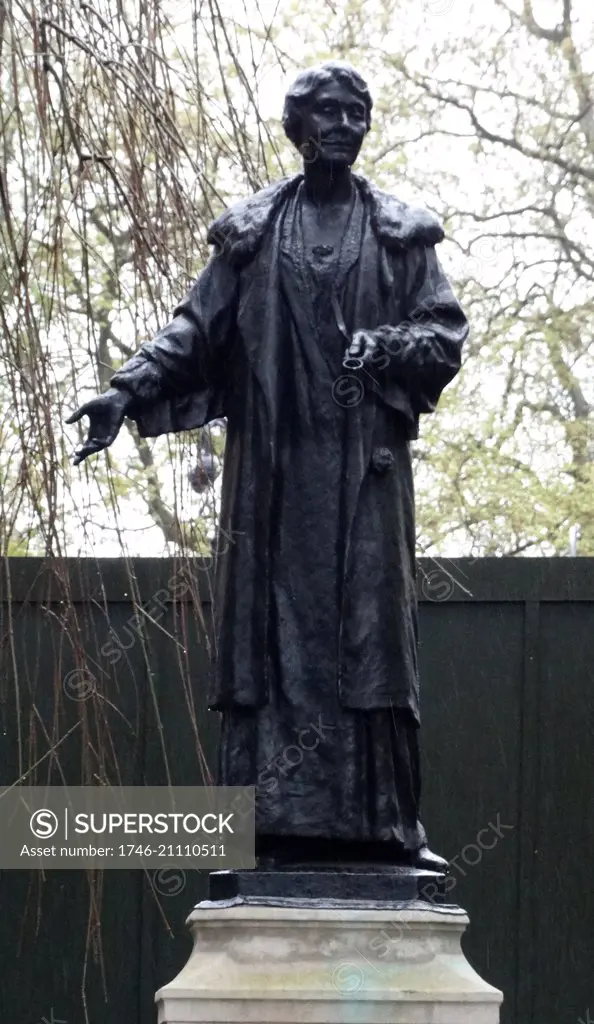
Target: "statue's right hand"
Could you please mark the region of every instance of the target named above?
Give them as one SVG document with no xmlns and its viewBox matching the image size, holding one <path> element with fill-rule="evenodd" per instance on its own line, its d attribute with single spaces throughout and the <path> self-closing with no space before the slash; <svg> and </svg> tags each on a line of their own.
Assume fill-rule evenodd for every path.
<svg viewBox="0 0 594 1024">
<path fill-rule="evenodd" d="M 127 411 L 133 400 L 131 394 L 123 390 L 113 388 L 82 405 L 65 422 L 69 424 L 75 423 L 85 415 L 89 417 L 89 426 L 87 440 L 74 453 L 73 465 L 77 465 L 90 455 L 98 452 L 110 446 L 115 439 L 123 422 Z"/>
</svg>

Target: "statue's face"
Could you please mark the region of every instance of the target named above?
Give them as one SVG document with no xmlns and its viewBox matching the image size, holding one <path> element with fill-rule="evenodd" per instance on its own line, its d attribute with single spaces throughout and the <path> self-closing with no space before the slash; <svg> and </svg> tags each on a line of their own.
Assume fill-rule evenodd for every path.
<svg viewBox="0 0 594 1024">
<path fill-rule="evenodd" d="M 316 91 L 310 104 L 303 109 L 301 146 L 306 146 L 304 159 L 309 160 L 310 152 L 313 159 L 350 166 L 354 163 L 359 153 L 367 128 L 365 103 L 359 98 L 343 82 L 333 81 L 322 86 Z"/>
</svg>

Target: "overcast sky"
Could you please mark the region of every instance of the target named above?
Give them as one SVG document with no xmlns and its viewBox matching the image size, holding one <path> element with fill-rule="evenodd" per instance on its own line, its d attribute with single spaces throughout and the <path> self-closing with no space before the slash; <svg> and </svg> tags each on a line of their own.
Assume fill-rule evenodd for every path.
<svg viewBox="0 0 594 1024">
<path fill-rule="evenodd" d="M 467 0 L 424 0 L 408 5 L 409 15 L 376 40 L 365 39 L 385 53 L 400 51 L 403 45 L 414 51 L 413 60 L 421 69 L 435 47 L 446 41 L 449 55 L 448 64 L 436 66 L 433 74 L 440 79 L 466 77 L 472 73 L 464 46 L 464 39 L 487 38 L 499 33 L 507 23 L 507 15 L 491 0 L 472 3 Z M 143 500 L 139 495 L 122 503 L 123 520 L 116 523 L 113 513 L 102 510 L 97 490 L 86 482 L 94 476 L 94 467 L 88 465 L 71 471 L 72 495 L 65 494 L 65 504 L 76 504 L 85 529 L 76 533 L 81 543 L 79 553 L 98 556 L 116 556 L 122 554 L 122 544 L 130 554 L 149 555 L 165 553 L 162 534 L 149 517 Z M 465 141 L 441 138 L 429 140 L 427 156 L 434 164 L 458 178 L 457 195 L 464 198 L 470 208 L 479 203 L 484 185 Z M 283 96 L 295 73 L 284 74 L 278 67 L 270 67 L 260 74 L 257 82 L 262 116 L 278 120 L 281 113 Z M 166 491 L 178 494 L 186 516 L 199 514 L 200 500 L 188 487 L 184 471 L 180 477 L 167 468 L 167 440 L 162 438 L 154 445 L 162 460 Z M 255 27 L 262 26 L 282 9 L 287 0 L 236 1 L 236 18 Z M 293 57 L 297 65 L 311 63 L 311 56 L 300 34 L 298 18 L 295 27 L 286 29 L 278 41 L 280 46 Z M 559 15 L 561 0 L 534 0 L 534 14 L 541 24 L 552 28 Z M 170 10 L 178 27 L 176 43 L 181 48 L 189 44 L 186 2 L 172 0 Z M 594 20 L 594 4 L 589 0 L 574 0 L 574 18 L 584 33 L 591 34 Z M 476 274 L 487 277 L 498 272 L 498 260 L 506 257 L 495 248 L 490 252 L 484 250 Z M 456 278 L 461 269 L 459 252 L 446 244 L 439 251 L 447 273 Z M 469 129 L 464 113 L 453 111 L 444 119 L 444 127 L 461 133 Z M 133 460 L 136 456 L 128 438 L 123 431 L 114 446 L 114 454 L 123 461 L 125 451 Z M 519 82 L 522 77 L 522 66 L 534 56 L 527 48 L 526 54 L 516 53 L 514 63 Z M 494 174 L 514 176 L 514 164 L 506 155 L 506 162 L 491 169 Z M 368 81 L 376 99 L 381 92 L 385 70 Z M 500 384 L 494 378 L 490 383 L 491 401 L 497 401 Z M 93 369 L 87 364 L 88 384 L 92 388 Z M 484 115 L 498 119 L 497 111 L 494 107 Z M 418 198 L 399 191 L 404 199 Z M 463 554 L 462 550 L 451 550 L 447 554 Z"/>
</svg>

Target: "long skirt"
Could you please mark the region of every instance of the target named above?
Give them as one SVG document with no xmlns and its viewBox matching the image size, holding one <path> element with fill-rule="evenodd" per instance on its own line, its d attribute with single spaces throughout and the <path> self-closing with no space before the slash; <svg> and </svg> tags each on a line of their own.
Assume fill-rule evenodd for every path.
<svg viewBox="0 0 594 1024">
<path fill-rule="evenodd" d="M 347 710 L 328 698 L 311 709 L 291 706 L 278 694 L 262 709 L 226 711 L 222 715 L 219 784 L 256 786 L 256 834 L 260 837 L 286 837 L 303 840 L 335 840 L 368 846 L 382 844 L 395 853 L 415 852 L 426 839 L 417 815 L 420 791 L 418 726 L 413 715 L 405 709 L 368 711 Z"/>
</svg>

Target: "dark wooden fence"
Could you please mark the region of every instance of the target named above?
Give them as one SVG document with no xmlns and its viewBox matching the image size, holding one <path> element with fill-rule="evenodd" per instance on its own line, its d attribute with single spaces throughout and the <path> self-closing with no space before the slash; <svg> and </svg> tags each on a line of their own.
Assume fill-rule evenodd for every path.
<svg viewBox="0 0 594 1024">
<path fill-rule="evenodd" d="M 424 769 L 424 817 L 433 848 L 453 859 L 451 899 L 468 909 L 471 920 L 464 947 L 476 970 L 505 993 L 503 1024 L 574 1024 L 594 1018 L 594 888 L 592 881 L 594 778 L 594 559 L 422 560 L 419 573 Z M 2 569 L 0 611 L 1 662 L 0 699 L 1 785 L 9 785 L 24 776 L 37 784 L 94 784 L 102 779 L 125 784 L 203 784 L 215 762 L 216 716 L 205 711 L 204 696 L 210 606 L 208 573 L 199 565 L 154 559 L 47 562 L 9 558 Z M 153 992 L 180 970 L 191 948 L 184 926 L 185 915 L 204 893 L 204 874 L 171 870 L 149 876 L 137 871 L 107 871 L 101 875 L 74 871 L 0 872 L 0 1018 L 12 1024 L 150 1024 L 155 1018 Z"/>
</svg>

